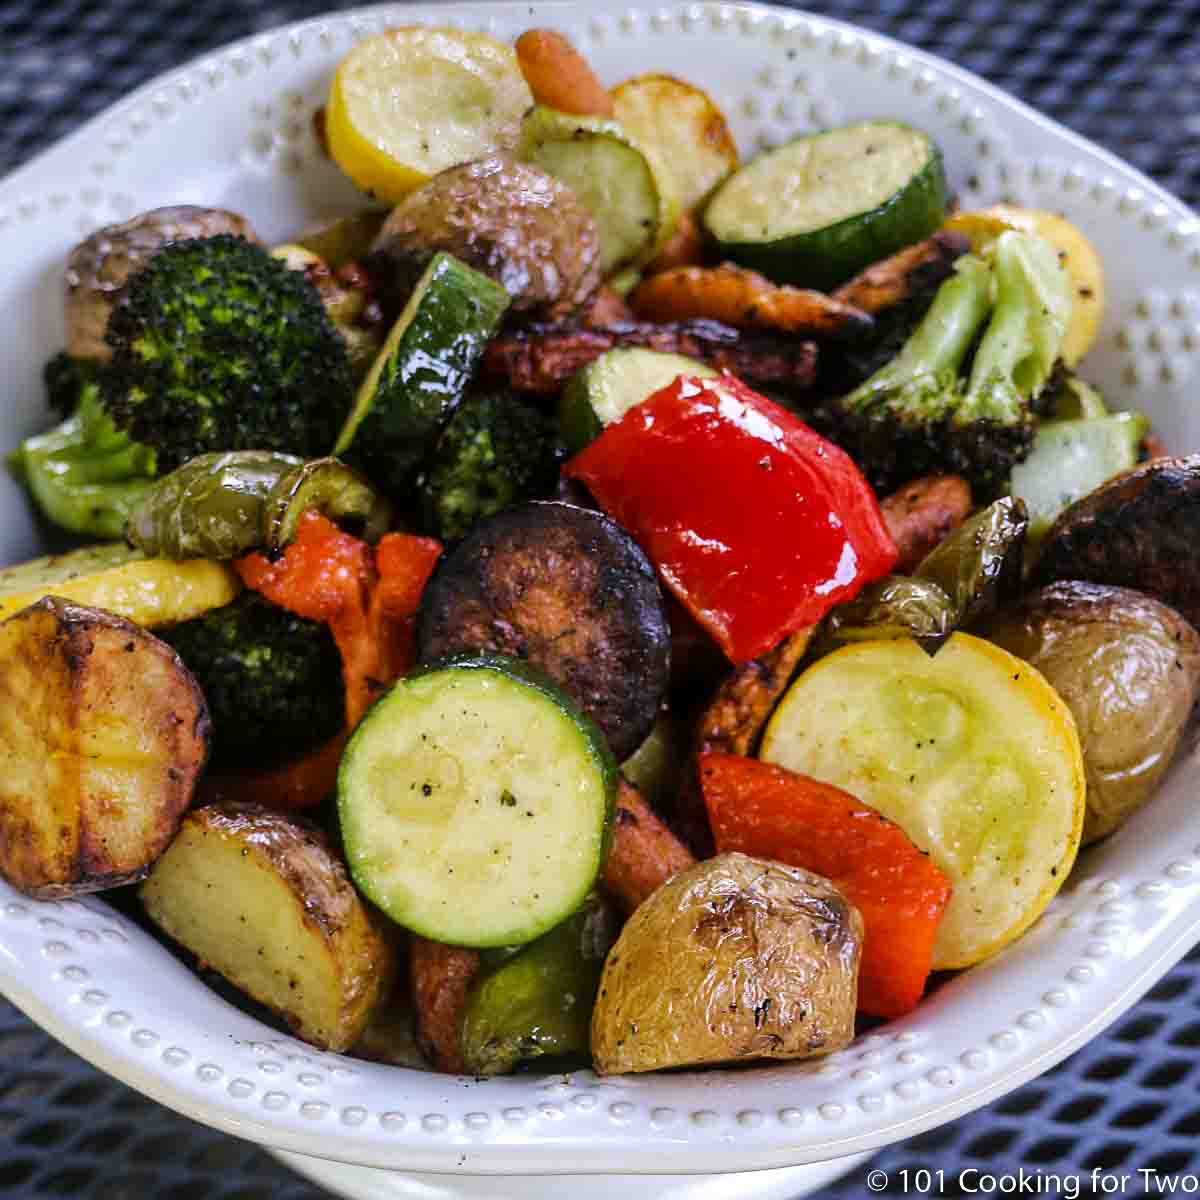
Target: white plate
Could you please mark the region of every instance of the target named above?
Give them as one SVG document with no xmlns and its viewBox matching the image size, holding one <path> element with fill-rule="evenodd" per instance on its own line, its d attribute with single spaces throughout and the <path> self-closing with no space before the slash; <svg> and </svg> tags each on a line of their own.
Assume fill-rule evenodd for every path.
<svg viewBox="0 0 1200 1200">
<path fill-rule="evenodd" d="M 1033 930 L 1007 953 L 945 986 L 917 1012 L 819 1063 L 605 1080 L 588 1073 L 485 1081 L 410 1073 L 323 1054 L 263 1027 L 207 990 L 152 939 L 112 914 L 99 899 L 38 905 L 0 888 L 0 988 L 31 1016 L 80 1054 L 163 1103 L 232 1133 L 294 1152 L 395 1169 L 476 1173 L 709 1172 L 776 1167 L 833 1158 L 881 1145 L 963 1114 L 1046 1069 L 1101 1029 L 1163 974 L 1200 933 L 1200 823 L 1195 814 L 1200 764 L 1193 741 L 1158 798 L 1107 844 L 1084 855 L 1068 886 Z M 674 72 L 712 89 L 746 151 L 807 128 L 878 114 L 908 119 L 936 136 L 965 205 L 1006 196 L 1066 212 L 1094 238 L 1107 266 L 1110 298 L 1105 326 L 1086 367 L 1113 402 L 1137 402 L 1174 448 L 1200 449 L 1200 408 L 1194 402 L 1200 315 L 1200 226 L 1183 206 L 1122 163 L 956 68 L 877 36 L 825 19 L 749 5 L 611 6 L 535 2 L 376 8 L 309 21 L 239 43 L 147 85 L 0 185 L 0 359 L 9 409 L 5 445 L 46 423 L 38 370 L 62 340 L 58 290 L 64 256 L 74 241 L 98 225 L 168 202 L 218 203 L 247 213 L 267 238 L 280 237 L 318 215 L 355 207 L 356 195 L 316 150 L 309 120 L 336 62 L 360 36 L 394 23 L 428 20 L 485 28 L 507 38 L 534 23 L 565 28 L 610 82 L 644 69 Z M 9 561 L 36 549 L 23 496 L 6 477 L 0 484 L 0 556 Z"/>
</svg>

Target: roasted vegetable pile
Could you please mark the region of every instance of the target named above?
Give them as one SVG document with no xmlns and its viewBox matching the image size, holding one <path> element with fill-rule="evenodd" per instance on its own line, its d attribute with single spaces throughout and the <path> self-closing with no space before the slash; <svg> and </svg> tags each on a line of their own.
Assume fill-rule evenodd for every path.
<svg viewBox="0 0 1200 1200">
<path fill-rule="evenodd" d="M 66 347 L 44 371 L 54 428 L 25 440 L 9 463 L 49 522 L 94 544 L 0 570 L 0 876 L 32 897 L 70 896 L 136 882 L 146 917 L 167 938 L 314 1045 L 387 1063 L 483 1076 L 591 1063 L 602 1074 L 822 1056 L 849 1044 L 859 1021 L 900 1018 L 923 1001 L 933 972 L 965 970 L 1001 952 L 1040 916 L 1087 843 L 1121 833 L 1168 773 L 1200 692 L 1200 457 L 1158 458 L 1144 417 L 1111 411 L 1084 375 L 1104 307 L 1103 265 L 1082 232 L 1057 215 L 1005 206 L 950 214 L 946 163 L 929 134 L 886 118 L 798 136 L 742 164 L 721 109 L 696 85 L 657 73 L 606 86 L 562 33 L 530 29 L 511 47 L 481 33 L 412 26 L 361 39 L 337 67 L 323 115 L 329 154 L 372 205 L 264 248 L 243 216 L 176 205 L 95 232 L 71 252 L 65 283 Z"/>
</svg>

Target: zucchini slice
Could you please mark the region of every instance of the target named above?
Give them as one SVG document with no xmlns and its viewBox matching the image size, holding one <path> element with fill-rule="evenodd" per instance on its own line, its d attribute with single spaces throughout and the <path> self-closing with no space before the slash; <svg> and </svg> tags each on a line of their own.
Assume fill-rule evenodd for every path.
<svg viewBox="0 0 1200 1200">
<path fill-rule="evenodd" d="M 951 880 L 954 890 L 936 937 L 932 966 L 937 970 L 967 967 L 996 953 L 1028 928 L 1063 884 L 1077 855 L 1084 813 L 1085 785 L 1080 740 L 1068 706 L 1032 666 L 980 639 L 956 632 L 932 658 L 911 639 L 865 642 L 838 650 L 810 667 L 792 686 L 766 728 L 761 758 L 842 788 L 899 825 Z"/>
<path fill-rule="evenodd" d="M 578 910 L 594 882 L 606 851 L 617 786 L 616 765 L 598 730 L 559 690 L 522 662 L 494 655 L 450 661 L 403 678 L 373 707 L 350 740 L 339 771 L 338 808 L 347 861 L 357 886 L 393 920 L 426 938 L 480 948 L 525 944 Z"/>
<path fill-rule="evenodd" d="M 728 179 L 713 196 L 704 214 L 704 223 L 726 256 L 779 282 L 828 290 L 872 264 L 932 234 L 943 222 L 947 203 L 947 188 L 941 151 L 927 135 L 899 122 L 871 121 L 800 137 L 760 156 Z"/>
<path fill-rule="evenodd" d="M 669 175 L 647 147 L 640 145 L 619 123 L 605 119 L 567 114 L 539 106 L 530 111 L 523 122 L 520 156 L 570 187 L 592 214 L 600 231 L 600 266 L 606 277 L 649 262 L 675 231 L 679 220 L 679 202 Z"/>
<path fill-rule="evenodd" d="M 682 375 L 710 378 L 719 373 L 711 367 L 682 355 L 663 353 L 641 348 L 618 348 L 607 352 L 579 371 L 569 380 L 561 395 L 559 413 L 561 434 L 569 450 L 577 453 L 598 436 L 606 426 L 622 419 L 628 411 Z"/>
<path fill-rule="evenodd" d="M 1029 537 L 1035 544 L 1041 540 L 1061 513 L 1081 498 L 1137 464 L 1139 447 L 1148 427 L 1147 418 L 1137 413 L 1120 412 L 1098 418 L 1044 422 L 1038 428 L 1029 458 L 1013 467 L 1010 481 L 1010 492 L 1025 501 L 1029 516 Z"/>
<path fill-rule="evenodd" d="M 474 369 L 508 306 L 509 294 L 497 283 L 441 251 L 433 257 L 396 322 L 363 383 L 333 451 L 393 495 L 401 491 L 468 389 Z"/>
<path fill-rule="evenodd" d="M 344 56 L 335 74 L 326 111 L 326 131 L 331 157 L 357 185 L 379 201 L 394 204 L 444 168 L 496 153 L 511 152 L 517 141 L 522 116 L 533 100 L 512 48 L 485 33 L 413 25 L 394 29 L 365 40 Z"/>
</svg>

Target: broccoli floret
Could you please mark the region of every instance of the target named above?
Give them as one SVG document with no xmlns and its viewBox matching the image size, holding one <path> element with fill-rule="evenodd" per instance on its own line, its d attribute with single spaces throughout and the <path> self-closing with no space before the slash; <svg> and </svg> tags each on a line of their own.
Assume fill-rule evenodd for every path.
<svg viewBox="0 0 1200 1200">
<path fill-rule="evenodd" d="M 352 380 L 345 346 L 311 283 L 260 248 L 230 235 L 174 243 L 159 251 L 131 281 L 127 297 L 110 318 L 105 340 L 115 351 L 111 368 L 102 374 L 102 402 L 119 428 L 157 449 L 160 469 L 171 470 L 203 452 L 248 449 L 275 450 L 312 458 L 329 452 L 348 412 L 352 396 Z"/>
<path fill-rule="evenodd" d="M 444 429 L 417 482 L 421 512 L 426 529 L 443 540 L 457 540 L 481 520 L 515 504 L 549 495 L 556 486 L 563 450 L 550 419 L 507 393 L 470 395 L 460 405 Z"/>
<path fill-rule="evenodd" d="M 230 604 L 157 633 L 174 648 L 199 683 L 207 701 L 214 726 L 213 763 L 219 766 L 264 765 L 300 754 L 335 734 L 344 725 L 345 713 L 340 657 L 330 631 L 323 625 L 290 614 L 249 591 Z"/>
<path fill-rule="evenodd" d="M 1039 238 L 1010 231 L 998 237 L 982 258 L 970 254 L 957 261 L 955 275 L 941 285 L 932 305 L 898 355 L 847 396 L 825 403 L 817 420 L 854 457 L 877 490 L 890 490 L 911 479 L 935 471 L 960 473 L 983 493 L 996 492 L 1007 480 L 1013 466 L 1028 455 L 1036 426 L 1034 404 L 1053 368 L 1070 313 L 1070 289 L 1053 250 Z M 969 356 L 972 364 L 965 379 L 962 371 Z"/>
<path fill-rule="evenodd" d="M 105 369 L 99 364 L 77 360 L 60 353 L 47 364 L 44 375 L 51 407 L 68 415 L 62 423 L 45 433 L 26 439 L 9 457 L 10 467 L 27 486 L 39 507 L 52 522 L 74 533 L 103 538 L 120 538 L 130 512 L 140 503 L 157 471 L 154 450 L 135 442 L 116 429 L 100 404 L 100 379 Z"/>
</svg>

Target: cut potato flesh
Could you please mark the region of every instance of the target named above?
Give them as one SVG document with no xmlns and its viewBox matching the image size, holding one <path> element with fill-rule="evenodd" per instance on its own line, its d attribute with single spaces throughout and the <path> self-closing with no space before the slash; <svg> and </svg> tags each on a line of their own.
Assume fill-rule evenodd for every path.
<svg viewBox="0 0 1200 1200">
<path fill-rule="evenodd" d="M 393 976 L 394 953 L 377 920 L 358 897 L 341 862 L 315 827 L 250 804 L 223 804 L 197 810 L 187 815 L 174 842 L 156 865 L 140 891 L 147 913 L 166 933 L 250 997 L 281 1015 L 298 1036 L 321 1048 L 342 1051 L 359 1039 Z"/>
<path fill-rule="evenodd" d="M 956 633 L 933 658 L 909 639 L 860 643 L 835 652 L 806 671 L 788 692 L 767 728 L 761 753 L 763 759 L 841 787 L 901 826 L 950 879 L 954 890 L 934 946 L 933 969 L 962 968 L 985 959 L 1022 934 L 1064 883 L 1080 843 L 1086 786 L 1079 738 L 1067 705 L 1031 665 L 978 638 Z"/>
<path fill-rule="evenodd" d="M 18 612 L 46 596 L 53 595 L 114 614 L 143 627 L 150 628 L 187 621 L 231 602 L 242 589 L 237 577 L 227 565 L 203 559 L 180 561 L 148 557 L 121 542 L 87 547 L 69 553 L 37 559 L 0 570 L 0 621 Z"/>
<path fill-rule="evenodd" d="M 342 60 L 334 79 L 327 110 L 326 129 L 331 156 L 359 187 L 380 201 L 395 203 L 446 167 L 514 149 L 523 113 L 532 105 L 532 97 L 512 48 L 485 34 L 450 29 L 407 27 L 394 29 L 362 42 Z"/>
<path fill-rule="evenodd" d="M 99 890 L 141 878 L 169 842 L 191 800 L 195 782 L 206 758 L 209 721 L 201 690 L 171 648 L 143 630 L 113 615 L 49 597 L 0 624 L 0 872 L 13 886 L 34 896 L 52 897 Z"/>
</svg>

